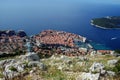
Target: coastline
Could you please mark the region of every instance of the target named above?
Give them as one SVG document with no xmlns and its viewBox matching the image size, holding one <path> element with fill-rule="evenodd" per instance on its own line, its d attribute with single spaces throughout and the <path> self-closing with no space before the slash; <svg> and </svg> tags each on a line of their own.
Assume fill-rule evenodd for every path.
<svg viewBox="0 0 120 80">
<path fill-rule="evenodd" d="M 111 28 L 107 28 L 97 25 L 93 24 L 94 21 L 92 19 L 90 23 L 93 27 L 94 26 L 98 28 L 105 29 L 113 29 Z"/>
<path fill-rule="evenodd" d="M 59 39 L 64 39 L 59 37 L 63 37 L 63 36 L 60 36 L 60 34 L 70 34 L 72 36 L 67 38 L 69 38 L 69 41 L 66 42 L 64 42 L 65 40 L 62 40 L 62 42 L 64 45 L 69 44 L 72 45 L 76 43 L 73 43 L 75 38 L 73 37 L 72 39 L 71 38 L 74 35 L 80 39 L 76 39 L 76 41 L 78 41 L 78 42 L 80 41 L 84 43 L 86 43 L 87 40 L 89 40 L 85 37 L 78 34 L 70 33 L 69 32 L 65 32 L 65 31 L 57 31 L 57 30 L 53 30 L 53 31 L 49 30 L 48 31 L 47 30 L 42 31 L 40 33 L 45 31 L 47 31 L 47 32 L 53 32 L 54 34 L 51 34 L 52 35 L 51 37 L 53 37 L 53 39 L 58 39 L 58 41 L 57 42 L 55 41 L 53 43 L 55 43 L 56 42 L 57 45 L 59 42 L 62 43 L 59 41 Z M 44 38 L 41 37 L 41 40 L 43 39 L 43 42 L 47 43 L 50 42 L 49 44 L 51 43 L 52 45 L 51 40 L 48 39 L 46 40 L 44 38 L 47 38 L 50 37 L 50 34 L 48 35 L 48 37 L 44 37 Z M 93 48 L 96 49 L 93 45 L 92 46 L 90 42 L 88 42 L 87 44 L 90 44 L 90 45 L 88 45 L 90 48 Z M 56 37 L 53 37 L 53 35 L 57 35 Z M 69 43 L 69 41 L 71 41 L 71 43 Z M 29 35 L 26 36 L 30 37 Z M 14 32 L 17 32 L 13 30 Z M 36 36 L 33 34 L 33 36 Z M 9 29 L 8 31 L 10 31 Z M 10 37 L 9 39 L 11 39 Z M 4 30 L 7 31 L 7 30 Z M 99 47 L 99 46 L 96 46 Z M 100 48 L 103 49 L 103 48 Z M 38 40 L 40 40 L 38 39 Z M 93 24 L 92 24 L 93 25 Z M 102 27 L 101 28 L 102 28 Z M 12 30 L 11 30 L 12 31 Z M 59 35 L 59 36 L 58 35 Z M 44 41 L 45 40 L 45 41 Z M 41 42 L 41 41 L 40 41 Z M 68 43 L 67 42 L 68 42 Z M 91 46 L 90 45 L 91 45 Z M 105 48 L 106 49 L 106 48 Z M 99 49 L 98 50 L 99 50 Z"/>
<path fill-rule="evenodd" d="M 106 30 L 107 30 L 110 29 L 108 30 L 115 29 L 120 29 L 120 28 L 108 28 L 101 26 L 93 24 L 94 21 L 92 19 L 90 22 L 91 25 L 96 27 L 99 28 Z"/>
</svg>

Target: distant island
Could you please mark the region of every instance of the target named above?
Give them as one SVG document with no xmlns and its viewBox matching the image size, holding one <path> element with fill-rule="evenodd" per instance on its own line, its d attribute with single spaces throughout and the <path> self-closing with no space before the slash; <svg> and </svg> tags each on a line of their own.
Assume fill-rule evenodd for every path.
<svg viewBox="0 0 120 80">
<path fill-rule="evenodd" d="M 92 19 L 91 21 L 91 25 L 104 29 L 113 29 L 120 28 L 120 16 L 114 16 L 110 17 L 112 16 L 106 16 L 108 17 L 96 18 Z"/>
</svg>

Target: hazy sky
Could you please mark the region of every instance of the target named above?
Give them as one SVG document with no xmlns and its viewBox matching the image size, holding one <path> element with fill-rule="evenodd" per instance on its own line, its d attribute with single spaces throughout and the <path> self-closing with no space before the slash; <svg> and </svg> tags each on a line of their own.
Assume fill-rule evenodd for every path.
<svg viewBox="0 0 120 80">
<path fill-rule="evenodd" d="M 63 0 L 0 0 L 0 3 L 4 3 L 2 2 L 14 4 L 15 3 L 34 3 L 32 4 L 37 3 L 42 1 L 49 2 L 55 1 L 53 2 L 65 1 Z M 74 0 L 77 1 L 89 3 L 93 2 L 96 3 L 106 3 L 119 4 L 120 2 L 120 0 Z M 64 0 L 67 1 L 75 1 L 73 0 Z"/>
</svg>

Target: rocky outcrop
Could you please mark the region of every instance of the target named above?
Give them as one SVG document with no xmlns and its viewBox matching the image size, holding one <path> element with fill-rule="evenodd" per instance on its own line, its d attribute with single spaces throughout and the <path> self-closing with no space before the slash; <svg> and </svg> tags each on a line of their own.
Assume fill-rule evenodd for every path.
<svg viewBox="0 0 120 80">
<path fill-rule="evenodd" d="M 7 59 L 9 60 L 4 60 L 0 61 L 0 68 L 4 69 L 3 74 L 5 77 L 12 78 L 18 75 L 19 75 L 20 72 L 24 71 L 26 65 L 22 62 L 18 61 L 14 59 Z"/>
<path fill-rule="evenodd" d="M 90 68 L 88 73 L 84 72 L 77 77 L 76 80 L 103 80 L 104 78 L 110 76 L 108 77 L 112 77 L 116 75 L 115 72 L 111 71 L 104 70 L 104 68 L 105 66 L 101 63 L 94 62 L 92 66 Z M 110 64 L 112 64 L 112 66 L 114 62 L 115 64 L 116 60 L 109 60 L 111 61 L 107 61 L 110 62 Z M 81 63 L 81 65 L 82 65 L 82 64 Z M 106 80 L 106 79 L 105 78 L 105 80 Z M 112 62 L 112 63 L 111 63 L 111 62 Z"/>
<path fill-rule="evenodd" d="M 45 65 L 42 63 L 38 61 L 32 61 L 28 63 L 28 66 L 31 67 L 39 67 L 39 69 L 44 70 L 45 69 Z"/>
<path fill-rule="evenodd" d="M 3 73 L 4 75 L 10 77 L 8 78 L 12 78 L 19 75 L 19 73 L 24 71 L 26 64 L 20 63 L 22 62 L 16 62 L 18 63 L 10 64 L 6 65 L 5 69 Z"/>
<path fill-rule="evenodd" d="M 40 62 L 40 60 L 39 56 L 35 53 L 28 53 L 25 55 L 23 55 L 16 59 L 12 59 L 4 60 L 0 61 L 0 67 L 4 69 L 3 74 L 5 76 L 9 78 L 11 78 L 15 77 L 19 75 L 23 72 L 28 68 L 38 67 L 39 69 L 44 70 L 45 69 L 45 65 L 44 64 Z"/>
<path fill-rule="evenodd" d="M 59 58 L 65 62 L 69 61 L 70 60 L 69 57 L 63 55 Z"/>
<path fill-rule="evenodd" d="M 79 61 L 88 61 L 90 59 L 88 58 L 84 56 L 85 57 L 80 56 L 78 57 Z"/>
<path fill-rule="evenodd" d="M 1 68 L 5 68 L 7 65 L 11 64 L 16 63 L 16 60 L 14 59 L 6 59 L 8 60 L 4 60 L 0 61 L 0 66 Z"/>
<path fill-rule="evenodd" d="M 115 76 L 115 72 L 111 71 L 107 71 L 107 75 L 111 76 Z"/>
<path fill-rule="evenodd" d="M 90 68 L 90 72 L 100 72 L 104 69 L 104 65 L 102 63 L 98 63 L 94 62 L 92 66 Z"/>
<path fill-rule="evenodd" d="M 40 61 L 40 59 L 38 55 L 36 54 L 38 53 L 30 52 L 28 53 L 20 58 L 22 58 L 22 60 L 31 61 Z"/>
<path fill-rule="evenodd" d="M 117 60 L 113 59 L 115 60 L 110 60 L 106 63 L 110 66 L 115 66 L 115 64 L 119 61 Z"/>
<path fill-rule="evenodd" d="M 86 72 L 83 73 L 76 78 L 76 80 L 99 80 L 100 76 L 100 74 L 98 73 L 94 74 L 90 73 L 84 73 Z"/>
</svg>

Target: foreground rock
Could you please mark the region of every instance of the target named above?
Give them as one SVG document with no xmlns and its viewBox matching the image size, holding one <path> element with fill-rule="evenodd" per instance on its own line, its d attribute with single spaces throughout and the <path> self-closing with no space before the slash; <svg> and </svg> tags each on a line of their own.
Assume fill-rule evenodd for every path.
<svg viewBox="0 0 120 80">
<path fill-rule="evenodd" d="M 45 65 L 42 63 L 38 61 L 32 61 L 28 63 L 28 66 L 31 67 L 37 67 L 42 70 L 46 69 L 45 68 Z"/>
<path fill-rule="evenodd" d="M 93 64 L 90 68 L 90 72 L 100 72 L 104 69 L 104 65 L 101 63 L 95 63 L 97 62 L 93 63 Z"/>
<path fill-rule="evenodd" d="M 40 59 L 38 55 L 36 54 L 38 53 L 30 52 L 25 55 L 21 56 L 22 60 L 31 61 L 40 61 Z"/>
<path fill-rule="evenodd" d="M 83 73 L 77 77 L 76 80 L 99 80 L 100 76 L 100 74 L 98 73 L 94 74 L 90 73 Z"/>
<path fill-rule="evenodd" d="M 111 71 L 107 71 L 107 75 L 110 76 L 115 76 L 115 72 Z"/>
<path fill-rule="evenodd" d="M 110 66 L 115 66 L 115 64 L 119 61 L 117 60 L 113 59 L 115 60 L 110 60 L 106 63 Z"/>
<path fill-rule="evenodd" d="M 19 75 L 21 71 L 22 72 L 23 72 L 26 66 L 27 65 L 19 62 L 12 64 L 10 64 L 6 65 L 5 70 L 3 73 L 5 77 L 6 75 L 8 78 L 12 78 Z"/>
<path fill-rule="evenodd" d="M 1 68 L 5 68 L 7 65 L 16 63 L 16 60 L 14 59 L 7 59 L 9 60 L 4 60 L 0 61 L 0 66 Z"/>
<path fill-rule="evenodd" d="M 11 78 L 15 77 L 19 75 L 23 72 L 28 68 L 32 68 L 37 67 L 42 70 L 46 69 L 45 68 L 45 65 L 44 64 L 40 62 L 40 60 L 39 56 L 35 53 L 28 53 L 26 55 L 22 55 L 22 56 L 18 58 L 20 59 L 11 59 L 0 61 L 0 67 L 4 69 L 3 74 L 5 77 Z"/>
</svg>

